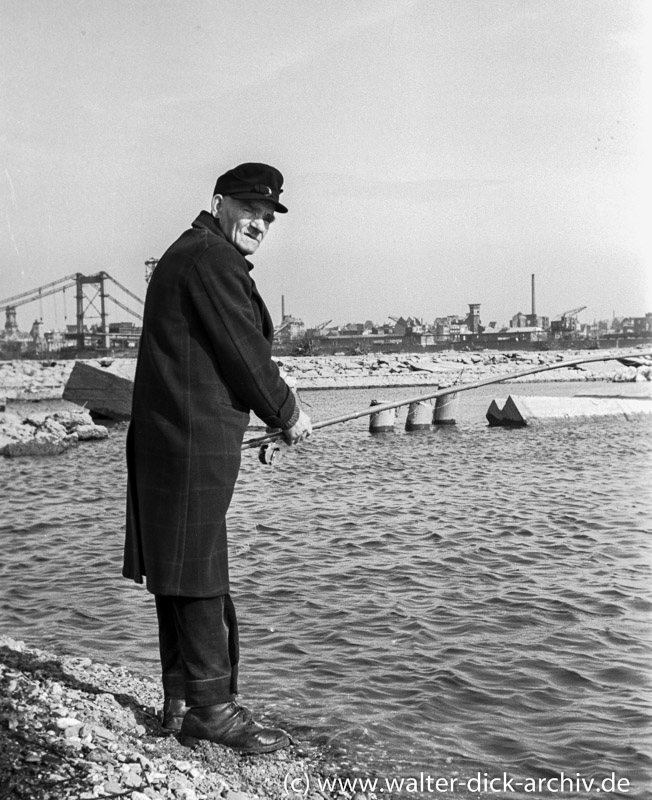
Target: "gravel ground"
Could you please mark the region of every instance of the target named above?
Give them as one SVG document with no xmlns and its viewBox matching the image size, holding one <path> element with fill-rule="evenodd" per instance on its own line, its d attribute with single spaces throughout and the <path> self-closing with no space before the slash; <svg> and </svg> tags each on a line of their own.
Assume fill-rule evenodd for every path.
<svg viewBox="0 0 652 800">
<path fill-rule="evenodd" d="M 178 799 L 183 800 L 257 800 L 351 798 L 351 794 L 320 791 L 319 779 L 340 774 L 329 752 L 313 744 L 296 741 L 287 749 L 259 756 L 243 756 L 218 745 L 203 743 L 193 749 L 183 748 L 174 736 L 164 733 L 159 720 L 162 693 L 157 683 L 118 667 L 34 649 L 5 636 L 0 636 L 0 799 L 35 800 L 87 800 L 104 797 L 125 797 L 134 800 Z M 365 800 L 365 795 L 357 794 L 355 800 Z M 300 790 L 292 792 L 291 781 Z"/>
</svg>

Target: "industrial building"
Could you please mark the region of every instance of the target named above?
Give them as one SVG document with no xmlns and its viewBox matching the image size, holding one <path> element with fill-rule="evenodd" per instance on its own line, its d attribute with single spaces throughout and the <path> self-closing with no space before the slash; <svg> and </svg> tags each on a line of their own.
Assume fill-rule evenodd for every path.
<svg viewBox="0 0 652 800">
<path fill-rule="evenodd" d="M 281 299 L 281 321 L 275 331 L 275 352 L 279 354 L 354 353 L 482 348 L 491 349 L 563 347 L 570 343 L 576 346 L 609 346 L 626 339 L 629 343 L 652 340 L 652 312 L 640 317 L 617 317 L 589 325 L 579 323 L 579 315 L 587 306 L 579 306 L 562 313 L 552 320 L 536 312 L 535 277 L 531 275 L 531 313 L 516 312 L 507 326 L 500 326 L 495 322 L 481 323 L 481 303 L 469 303 L 467 314 L 437 317 L 430 323 L 418 316 L 389 316 L 386 322 L 377 324 L 370 320 L 332 327 L 330 319 L 308 330 L 301 319 L 286 313 L 284 295 Z M 81 354 L 108 353 L 132 355 L 137 351 L 141 330 L 143 300 L 103 271 L 92 275 L 74 274 L 0 301 L 0 311 L 5 313 L 4 330 L 0 329 L 0 355 L 4 358 L 51 356 L 75 357 Z M 61 329 L 45 330 L 42 321 L 42 302 L 45 297 L 52 298 L 63 312 L 64 324 Z M 36 302 L 41 306 L 41 318 L 35 318 L 28 333 L 19 329 L 17 310 Z M 110 303 L 133 318 L 129 321 L 109 321 Z M 148 281 L 158 262 L 150 258 L 145 264 L 145 280 Z M 109 286 L 120 291 L 124 299 L 119 299 L 109 292 Z M 73 323 L 68 323 L 68 302 L 72 307 Z M 136 301 L 138 310 L 134 311 L 124 303 Z"/>
</svg>

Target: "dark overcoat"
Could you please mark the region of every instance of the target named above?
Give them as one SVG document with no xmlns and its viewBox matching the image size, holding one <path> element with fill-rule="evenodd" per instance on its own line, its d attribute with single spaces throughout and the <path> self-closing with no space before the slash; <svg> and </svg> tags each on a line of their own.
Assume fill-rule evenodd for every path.
<svg viewBox="0 0 652 800">
<path fill-rule="evenodd" d="M 123 575 L 141 584 L 145 575 L 148 590 L 155 594 L 206 597 L 229 593 L 226 523 L 225 518 L 240 466 L 241 445 L 251 409 L 270 427 L 286 427 L 298 417 L 294 396 L 271 357 L 273 322 L 249 272 L 253 266 L 228 242 L 216 220 L 205 210 L 160 259 L 148 286 L 139 354 L 134 383 L 132 416 L 127 437 L 128 493 Z"/>
</svg>

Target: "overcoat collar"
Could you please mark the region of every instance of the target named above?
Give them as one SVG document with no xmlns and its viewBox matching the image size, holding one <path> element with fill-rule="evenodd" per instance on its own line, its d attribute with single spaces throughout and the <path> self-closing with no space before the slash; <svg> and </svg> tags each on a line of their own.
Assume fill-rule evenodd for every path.
<svg viewBox="0 0 652 800">
<path fill-rule="evenodd" d="M 203 228 L 218 236 L 228 242 L 219 222 L 212 214 L 205 210 L 202 210 L 192 224 L 192 228 Z M 250 261 L 245 258 L 245 261 L 250 272 L 255 267 Z"/>
</svg>

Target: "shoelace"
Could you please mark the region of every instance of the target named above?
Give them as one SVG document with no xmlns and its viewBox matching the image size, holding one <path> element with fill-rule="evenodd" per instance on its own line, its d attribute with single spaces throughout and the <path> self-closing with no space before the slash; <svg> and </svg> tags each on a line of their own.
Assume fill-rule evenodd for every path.
<svg viewBox="0 0 652 800">
<path fill-rule="evenodd" d="M 236 708 L 236 716 L 241 716 L 247 722 L 253 720 L 253 715 L 251 711 L 246 707 L 242 706 L 235 701 L 234 700 L 234 705 Z"/>
</svg>

